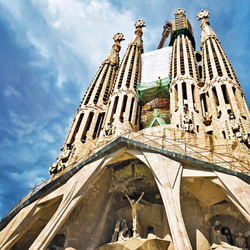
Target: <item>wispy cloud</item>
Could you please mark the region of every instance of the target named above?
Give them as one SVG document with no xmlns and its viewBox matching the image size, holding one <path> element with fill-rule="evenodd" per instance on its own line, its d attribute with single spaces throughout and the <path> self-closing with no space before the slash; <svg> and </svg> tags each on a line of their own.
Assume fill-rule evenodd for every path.
<svg viewBox="0 0 250 250">
<path fill-rule="evenodd" d="M 173 21 L 175 9 L 184 8 L 190 21 L 193 26 L 197 45 L 196 49 L 199 50 L 200 24 L 196 19 L 196 13 L 202 9 L 209 9 L 211 24 L 218 36 L 243 86 L 243 90 L 247 93 L 248 88 L 250 53 L 248 47 L 250 32 L 248 27 L 249 5 L 248 1 L 218 1 L 192 0 L 188 1 L 176 0 L 143 1 L 93 0 L 0 0 L 0 29 L 1 33 L 0 48 L 0 80 L 1 84 L 0 99 L 0 150 L 1 164 L 0 191 L 1 195 L 0 200 L 0 217 L 4 215 L 16 202 L 28 192 L 27 188 L 42 180 L 48 178 L 48 168 L 56 159 L 64 142 L 77 108 L 84 93 L 94 76 L 100 64 L 110 50 L 113 43 L 112 36 L 118 32 L 122 32 L 126 39 L 122 44 L 121 57 L 134 34 L 134 22 L 140 19 L 144 19 L 147 26 L 143 31 L 144 48 L 145 52 L 156 49 L 161 38 L 162 28 L 165 20 Z"/>
</svg>

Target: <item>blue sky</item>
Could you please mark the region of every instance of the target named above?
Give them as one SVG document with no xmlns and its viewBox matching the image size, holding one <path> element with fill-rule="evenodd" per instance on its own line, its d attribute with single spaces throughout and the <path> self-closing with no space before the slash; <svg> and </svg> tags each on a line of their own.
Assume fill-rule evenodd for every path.
<svg viewBox="0 0 250 250">
<path fill-rule="evenodd" d="M 250 103 L 250 68 L 249 64 L 250 58 L 249 46 L 250 32 L 249 20 L 250 10 L 250 2 L 246 0 L 187 0 L 159 0 L 155 1 L 107 0 L 6 0 L 0 0 L 0 82 L 1 86 L 0 97 L 0 192 L 0 219 L 23 197 L 29 192 L 29 188 L 49 178 L 48 171 L 50 165 L 56 160 L 66 137 L 74 115 L 87 88 L 94 76 L 100 64 L 110 50 L 113 43 L 112 36 L 118 32 L 122 32 L 125 36 L 120 55 L 122 56 L 134 33 L 134 22 L 140 19 L 144 19 L 147 26 L 144 30 L 144 52 L 156 49 L 160 40 L 164 21 L 174 19 L 174 11 L 179 8 L 184 8 L 194 30 L 196 43 L 196 50 L 199 50 L 201 28 L 196 16 L 201 9 L 206 9 L 210 11 L 210 22 L 235 70 L 246 96 L 248 103 Z"/>
</svg>

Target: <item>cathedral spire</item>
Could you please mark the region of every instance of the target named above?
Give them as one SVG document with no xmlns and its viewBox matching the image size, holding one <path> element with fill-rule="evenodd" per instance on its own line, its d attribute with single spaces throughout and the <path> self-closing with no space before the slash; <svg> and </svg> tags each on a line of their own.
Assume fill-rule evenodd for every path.
<svg viewBox="0 0 250 250">
<path fill-rule="evenodd" d="M 102 63 L 96 75 L 89 86 L 85 94 L 74 118 L 70 130 L 66 139 L 60 155 L 58 158 L 57 162 L 53 164 L 50 168 L 50 174 L 56 173 L 61 170 L 67 166 L 71 158 L 75 155 L 80 151 L 84 144 L 93 140 L 99 137 L 107 106 L 111 90 L 114 80 L 119 64 L 119 53 L 121 46 L 121 41 L 125 40 L 122 33 L 117 33 L 113 38 L 115 42 L 107 56 Z"/>
<path fill-rule="evenodd" d="M 200 81 L 198 66 L 194 49 L 193 34 L 191 25 L 186 17 L 184 9 L 178 9 L 175 13 L 175 19 L 173 22 L 173 28 L 171 36 L 171 41 L 173 50 L 172 55 L 170 70 L 171 84 L 170 88 L 171 96 L 170 94 L 171 123 L 173 127 L 193 133 L 197 133 L 201 127 L 202 120 L 200 106 L 200 99 L 198 93 L 198 85 Z"/>
<path fill-rule="evenodd" d="M 209 18 L 209 12 L 206 10 L 202 10 L 197 14 L 198 20 L 202 21 L 201 26 L 202 30 L 201 37 L 202 72 L 202 79 L 205 84 L 202 90 L 201 101 L 202 111 L 205 121 L 210 120 L 210 123 L 204 122 L 207 127 L 205 131 L 209 131 L 209 134 L 213 134 L 218 137 L 223 137 L 226 139 L 234 139 L 238 138 L 240 142 L 244 142 L 248 144 L 248 133 L 250 132 L 249 119 L 249 114 L 244 95 L 233 68 L 222 47 L 207 18 Z"/>
<path fill-rule="evenodd" d="M 103 136 L 107 136 L 115 134 L 118 135 L 123 133 L 127 131 L 139 131 L 139 111 L 140 113 L 139 101 L 136 90 L 137 83 L 140 82 L 141 74 L 141 55 L 143 52 L 142 27 L 145 27 L 145 22 L 142 20 L 138 20 L 135 24 L 136 29 L 135 34 L 130 43 L 125 53 L 118 71 L 117 76 L 112 94 L 110 100 L 107 112 L 105 116 L 103 131 Z"/>
<path fill-rule="evenodd" d="M 205 40 L 209 38 L 210 37 L 214 37 L 212 38 L 218 39 L 215 33 L 211 27 L 210 26 L 210 22 L 206 19 L 209 18 L 209 11 L 205 10 L 201 10 L 197 15 L 198 19 L 196 20 L 200 20 L 202 21 L 201 24 L 202 31 L 201 36 L 201 44 L 203 44 Z"/>
</svg>

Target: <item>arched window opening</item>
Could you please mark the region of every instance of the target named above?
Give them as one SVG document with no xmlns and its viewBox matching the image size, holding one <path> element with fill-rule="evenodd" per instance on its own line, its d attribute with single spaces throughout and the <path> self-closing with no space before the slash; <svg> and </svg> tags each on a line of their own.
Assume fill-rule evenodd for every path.
<svg viewBox="0 0 250 250">
<path fill-rule="evenodd" d="M 219 101 L 216 89 L 214 86 L 212 89 L 212 93 L 213 92 L 216 105 L 219 106 L 219 104 L 220 106 Z"/>
<path fill-rule="evenodd" d="M 174 105 L 174 110 L 177 111 L 178 109 L 178 86 L 179 85 L 175 84 L 174 89 L 174 103 L 175 107 Z"/>
<path fill-rule="evenodd" d="M 99 136 L 101 127 L 103 122 L 104 114 L 105 113 L 100 113 L 98 116 L 98 117 L 94 131 L 93 135 L 93 139 L 94 139 Z"/>
<path fill-rule="evenodd" d="M 126 109 L 127 99 L 128 97 L 125 95 L 123 99 L 122 109 L 120 115 L 120 121 L 123 122 L 124 122 L 124 113 Z"/>
<path fill-rule="evenodd" d="M 131 122 L 132 115 L 133 111 L 134 103 L 135 99 L 133 97 L 132 99 L 130 109 L 129 116 L 129 120 L 128 118 L 129 122 Z"/>
<path fill-rule="evenodd" d="M 118 101 L 119 97 L 117 96 L 116 95 L 114 102 L 114 104 L 112 108 L 110 119 L 110 123 L 114 122 L 113 121 L 113 118 L 116 112 Z"/>
<path fill-rule="evenodd" d="M 90 112 L 86 123 L 85 128 L 82 135 L 81 140 L 82 143 L 85 143 L 87 138 L 87 132 L 89 131 L 90 125 L 91 125 L 94 114 L 93 112 Z"/>
<path fill-rule="evenodd" d="M 202 95 L 201 93 L 201 101 L 202 113 L 205 118 L 208 114 L 206 113 L 208 112 L 207 107 L 206 96 L 204 92 Z"/>
<path fill-rule="evenodd" d="M 82 120 L 84 116 L 84 113 L 80 113 L 82 114 L 80 115 L 76 125 L 74 131 L 70 140 L 70 143 L 73 143 L 75 141 L 75 137 L 77 133 L 79 130 Z"/>
<path fill-rule="evenodd" d="M 182 83 L 182 87 L 183 99 L 186 100 L 187 100 L 187 93 L 186 82 L 184 82 Z"/>
<path fill-rule="evenodd" d="M 227 91 L 226 86 L 224 83 L 222 86 L 221 84 L 221 88 L 223 93 L 224 100 L 226 104 L 229 104 L 229 100 Z"/>
<path fill-rule="evenodd" d="M 138 102 L 137 104 L 137 109 L 136 114 L 135 125 L 137 125 L 138 121 L 137 122 L 139 114 L 140 110 L 140 106 Z"/>
<path fill-rule="evenodd" d="M 223 129 L 222 133 L 224 137 L 225 140 L 226 138 L 226 134 L 224 130 Z"/>
<path fill-rule="evenodd" d="M 194 104 L 195 102 L 195 86 L 193 83 L 191 86 L 192 94 L 192 98 Z"/>
</svg>

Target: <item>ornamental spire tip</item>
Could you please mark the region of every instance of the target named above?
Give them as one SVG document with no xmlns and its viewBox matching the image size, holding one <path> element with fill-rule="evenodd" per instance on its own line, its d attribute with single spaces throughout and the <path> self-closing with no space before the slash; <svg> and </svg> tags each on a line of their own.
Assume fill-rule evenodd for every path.
<svg viewBox="0 0 250 250">
<path fill-rule="evenodd" d="M 133 25 L 137 28 L 136 29 L 144 27 L 146 27 L 145 22 L 144 20 L 139 20 Z"/>
<path fill-rule="evenodd" d="M 198 22 L 200 20 L 207 20 L 205 19 L 209 18 L 209 11 L 205 10 L 201 10 L 197 15 L 198 19 L 197 18 Z"/>
<path fill-rule="evenodd" d="M 185 15 L 185 10 L 180 8 L 177 10 L 176 10 L 174 14 L 176 15 L 180 15 L 181 14 Z"/>
</svg>

